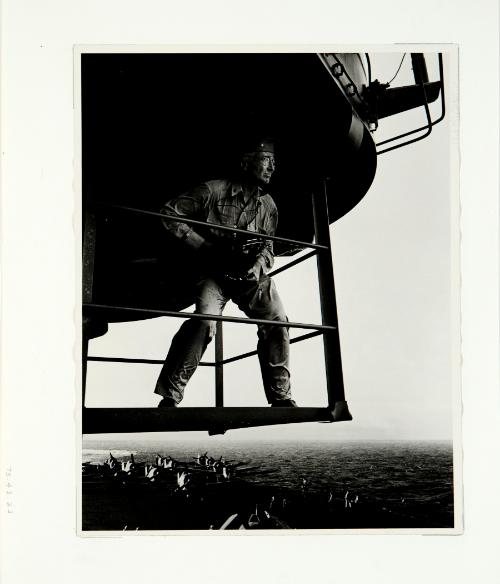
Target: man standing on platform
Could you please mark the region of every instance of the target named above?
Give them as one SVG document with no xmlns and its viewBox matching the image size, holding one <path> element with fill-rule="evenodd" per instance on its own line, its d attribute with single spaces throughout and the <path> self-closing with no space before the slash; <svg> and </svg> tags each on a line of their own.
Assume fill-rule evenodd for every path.
<svg viewBox="0 0 500 584">
<path fill-rule="evenodd" d="M 266 273 L 272 268 L 274 260 L 272 240 L 243 238 L 236 233 L 203 226 L 194 229 L 186 223 L 165 219 L 164 224 L 168 231 L 190 248 L 201 275 L 196 288 L 196 313 L 220 315 L 230 299 L 250 318 L 280 321 L 288 320 L 273 280 Z M 263 190 L 269 183 L 275 168 L 274 145 L 270 140 L 259 140 L 249 145 L 242 154 L 239 172 L 235 179 L 212 180 L 204 183 L 194 189 L 167 202 L 161 211 L 167 215 L 192 219 L 267 235 L 275 235 L 278 213 L 274 200 Z M 163 397 L 158 407 L 175 407 L 183 399 L 185 387 L 198 365 L 207 346 L 216 333 L 216 321 L 193 318 L 185 321 L 174 337 L 154 392 Z M 258 324 L 258 342 L 257 349 L 266 397 L 272 407 L 297 407 L 291 396 L 289 362 L 289 338 L 288 327 L 270 324 Z"/>
</svg>

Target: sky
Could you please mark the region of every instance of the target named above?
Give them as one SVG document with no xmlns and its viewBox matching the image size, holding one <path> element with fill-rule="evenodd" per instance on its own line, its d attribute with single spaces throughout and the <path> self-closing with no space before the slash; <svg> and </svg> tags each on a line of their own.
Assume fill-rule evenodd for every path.
<svg viewBox="0 0 500 584">
<path fill-rule="evenodd" d="M 373 184 L 364 199 L 349 213 L 331 226 L 331 233 L 345 390 L 353 421 L 333 424 L 306 423 L 229 431 L 222 439 L 319 439 L 402 440 L 452 439 L 453 372 L 458 365 L 452 353 L 458 341 L 452 330 L 459 314 L 452 307 L 457 291 L 453 284 L 451 242 L 457 235 L 457 227 L 451 225 L 451 202 L 459 196 L 451 193 L 450 154 L 450 113 L 425 140 L 378 157 L 378 168 Z M 161 366 L 89 362 L 86 406 L 91 407 L 155 407 L 160 397 L 152 393 Z M 111 324 L 107 334 L 90 342 L 89 355 L 164 359 L 173 335 L 181 323 L 178 319 L 159 318 L 141 322 Z M 327 404 L 322 341 L 320 337 L 291 346 L 292 393 L 300 406 L 321 407 Z M 277 276 L 275 281 L 291 321 L 321 323 L 315 260 L 311 259 Z M 253 358 L 225 366 L 225 406 L 266 406 L 257 359 Z M 200 367 L 189 383 L 182 406 L 211 406 L 214 402 L 214 373 L 212 368 Z M 256 330 L 253 326 L 224 323 L 225 357 L 256 349 Z M 383 120 L 374 136 L 377 141 L 422 125 L 425 119 L 422 109 Z M 401 61 L 403 53 L 371 54 L 372 77 L 386 83 L 393 77 Z M 392 87 L 414 83 L 408 54 Z M 427 54 L 430 80 L 437 80 L 437 55 Z M 207 433 L 183 432 L 182 439 L 204 437 Z M 225 315 L 242 316 L 234 305 L 228 304 Z M 203 359 L 213 361 L 213 344 Z M 435 118 L 439 113 L 439 104 L 431 104 Z M 275 267 L 286 261 L 278 258 Z M 292 335 L 304 333 L 297 329 Z"/>
</svg>

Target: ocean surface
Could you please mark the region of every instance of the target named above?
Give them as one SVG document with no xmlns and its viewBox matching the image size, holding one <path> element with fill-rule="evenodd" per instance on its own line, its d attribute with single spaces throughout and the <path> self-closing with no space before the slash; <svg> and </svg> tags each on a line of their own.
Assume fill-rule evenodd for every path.
<svg viewBox="0 0 500 584">
<path fill-rule="evenodd" d="M 250 469 L 247 473 L 243 472 L 244 478 L 254 484 L 279 494 L 287 492 L 298 497 L 306 492 L 308 497 L 345 509 L 350 501 L 349 507 L 370 513 L 376 511 L 384 517 L 397 517 L 396 525 L 400 527 L 447 528 L 453 527 L 454 506 L 453 485 L 453 451 L 451 442 L 388 442 L 272 441 L 224 441 L 132 440 L 118 439 L 112 442 L 86 439 L 83 444 L 83 462 L 102 463 L 108 458 L 110 452 L 119 460 L 128 460 L 132 452 L 137 462 L 153 462 L 156 455 L 170 456 L 177 460 L 192 463 L 197 454 L 206 453 L 215 458 L 222 456 L 227 460 L 245 463 L 240 467 Z"/>
</svg>

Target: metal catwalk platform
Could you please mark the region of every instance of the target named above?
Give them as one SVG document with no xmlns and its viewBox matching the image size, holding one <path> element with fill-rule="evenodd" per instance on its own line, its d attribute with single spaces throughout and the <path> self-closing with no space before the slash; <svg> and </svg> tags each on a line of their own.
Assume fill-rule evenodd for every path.
<svg viewBox="0 0 500 584">
<path fill-rule="evenodd" d="M 83 408 L 83 434 L 107 433 L 121 433 L 179 431 L 207 431 L 211 434 L 221 434 L 231 429 L 289 423 L 346 421 L 352 419 L 344 402 L 339 402 L 333 410 L 329 408 L 314 408 L 228 407 L 218 408 L 208 407 L 150 408 Z"/>
</svg>

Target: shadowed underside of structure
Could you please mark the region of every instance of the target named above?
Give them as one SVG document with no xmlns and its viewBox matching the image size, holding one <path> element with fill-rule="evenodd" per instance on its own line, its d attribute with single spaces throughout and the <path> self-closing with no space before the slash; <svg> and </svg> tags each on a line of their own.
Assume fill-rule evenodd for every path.
<svg viewBox="0 0 500 584">
<path fill-rule="evenodd" d="M 353 208 L 366 193 L 374 177 L 376 166 L 375 147 L 371 136 L 316 54 L 255 54 L 87 54 L 82 56 L 82 109 L 83 199 L 85 209 L 100 209 L 95 213 L 96 231 L 91 300 L 96 303 L 176 310 L 189 306 L 193 302 L 192 283 L 196 277 L 184 248 L 170 238 L 158 219 L 114 210 L 101 206 L 112 204 L 157 212 L 168 199 L 206 180 L 231 176 L 237 166 L 241 146 L 249 136 L 266 135 L 275 139 L 277 166 L 270 189 L 279 211 L 278 236 L 311 243 L 314 230 L 310 195 L 326 178 L 329 222 L 333 222 Z M 275 243 L 276 254 L 294 254 L 298 248 Z M 123 319 L 112 313 L 100 313 L 102 323 Z M 94 329 L 89 336 L 99 333 L 94 320 Z"/>
</svg>

